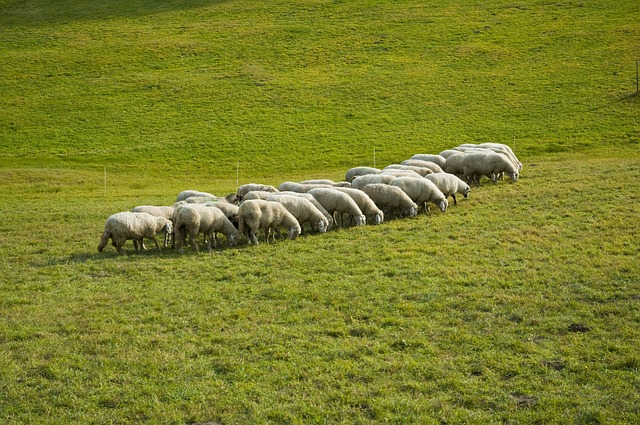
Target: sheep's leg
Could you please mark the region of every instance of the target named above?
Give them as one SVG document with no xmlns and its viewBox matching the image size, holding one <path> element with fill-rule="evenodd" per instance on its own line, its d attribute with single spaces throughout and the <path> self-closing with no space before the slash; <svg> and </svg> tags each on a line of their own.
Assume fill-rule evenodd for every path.
<svg viewBox="0 0 640 425">
<path fill-rule="evenodd" d="M 455 194 L 452 194 L 452 197 L 454 201 L 454 205 L 457 205 L 457 202 Z"/>
<path fill-rule="evenodd" d="M 154 237 L 148 238 L 153 241 L 155 245 L 157 250 L 160 251 L 161 251 L 161 249 L 157 240 L 155 237 L 156 236 L 152 236 Z"/>
<path fill-rule="evenodd" d="M 199 247 L 197 243 L 197 233 L 194 234 L 194 232 L 189 232 L 189 235 L 191 242 L 192 247 L 197 251 L 195 252 L 199 252 Z"/>
</svg>

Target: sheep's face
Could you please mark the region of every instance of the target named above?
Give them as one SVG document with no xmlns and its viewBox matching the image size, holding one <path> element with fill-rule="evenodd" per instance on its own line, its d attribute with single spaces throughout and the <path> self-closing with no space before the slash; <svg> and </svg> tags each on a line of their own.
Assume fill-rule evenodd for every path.
<svg viewBox="0 0 640 425">
<path fill-rule="evenodd" d="M 465 199 L 466 198 L 469 196 L 470 188 L 469 186 L 466 186 L 463 191 L 463 195 Z"/>
<path fill-rule="evenodd" d="M 173 226 L 171 222 L 172 221 L 168 221 L 165 226 L 165 230 L 167 234 L 172 234 L 173 232 Z"/>
<path fill-rule="evenodd" d="M 328 225 L 328 221 L 326 219 L 324 220 L 319 220 L 316 226 L 315 225 L 315 230 L 320 233 L 325 233 L 327 230 Z"/>
<path fill-rule="evenodd" d="M 382 223 L 384 219 L 384 215 L 382 211 L 378 212 L 380 213 L 375 214 L 375 215 L 373 219 L 373 223 L 376 225 L 378 225 Z"/>
<path fill-rule="evenodd" d="M 288 238 L 291 240 L 293 240 L 297 238 L 297 237 L 300 233 L 300 228 L 295 227 L 291 227 L 288 233 Z"/>
<path fill-rule="evenodd" d="M 230 247 L 237 245 L 239 235 L 236 233 L 231 233 L 227 238 L 227 242 Z"/>
<path fill-rule="evenodd" d="M 355 222 L 356 226 L 361 226 L 366 224 L 366 218 L 364 215 L 360 215 L 360 216 L 355 217 Z"/>
<path fill-rule="evenodd" d="M 438 206 L 442 212 L 445 212 L 448 206 L 448 202 L 445 198 L 445 200 L 441 200 L 438 204 Z"/>
<path fill-rule="evenodd" d="M 510 177 L 513 182 L 516 182 L 518 179 L 519 175 L 517 171 L 513 171 L 515 172 L 510 173 Z"/>
</svg>

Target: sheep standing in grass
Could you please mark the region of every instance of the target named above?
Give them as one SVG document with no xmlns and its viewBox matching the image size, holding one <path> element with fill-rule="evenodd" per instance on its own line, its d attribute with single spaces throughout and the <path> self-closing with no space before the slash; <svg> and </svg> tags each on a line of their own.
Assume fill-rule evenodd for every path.
<svg viewBox="0 0 640 425">
<path fill-rule="evenodd" d="M 174 207 L 172 206 L 160 206 L 144 205 L 142 206 L 137 206 L 131 209 L 131 212 L 145 212 L 153 216 L 158 217 L 162 217 L 171 220 L 173 215 Z M 163 245 L 166 248 L 168 244 L 171 234 L 165 232 L 165 235 Z M 145 248 L 144 244 L 142 244 L 143 251 Z"/>
<path fill-rule="evenodd" d="M 450 156 L 446 160 L 445 165 L 443 169 L 447 173 L 453 174 L 459 177 L 464 176 L 464 159 L 466 154 L 462 152 L 458 152 Z"/>
<path fill-rule="evenodd" d="M 229 221 L 237 228 L 238 226 L 238 212 L 239 208 L 237 205 L 226 202 L 222 202 L 218 201 L 219 202 L 211 202 L 204 205 L 211 207 L 217 208 L 222 211 Z"/>
<path fill-rule="evenodd" d="M 426 176 L 425 178 L 433 182 L 447 198 L 450 196 L 454 199 L 454 204 L 457 204 L 456 193 L 462 194 L 467 199 L 470 189 L 469 185 L 455 175 L 446 173 L 436 173 Z"/>
<path fill-rule="evenodd" d="M 427 203 L 432 203 L 439 207 L 442 212 L 446 211 L 448 205 L 448 201 L 442 192 L 438 189 L 434 183 L 425 178 L 403 177 L 398 177 L 391 185 L 399 187 L 419 206 L 424 206 L 426 213 L 430 211 Z"/>
<path fill-rule="evenodd" d="M 336 182 L 332 180 L 326 179 L 313 179 L 311 180 L 307 180 L 299 182 L 301 184 L 316 184 L 327 185 L 335 187 L 349 187 L 351 183 L 344 181 Z"/>
<path fill-rule="evenodd" d="M 426 161 L 415 159 L 409 159 L 401 162 L 401 165 L 410 165 L 408 166 L 427 168 L 434 173 L 440 173 L 444 172 L 441 166 L 433 162 Z M 442 162 L 443 166 L 446 161 L 444 157 Z"/>
<path fill-rule="evenodd" d="M 390 184 L 397 177 L 387 174 L 370 174 L 356 177 L 351 183 L 351 187 L 357 189 L 363 189 L 366 185 L 379 183 L 384 184 Z"/>
<path fill-rule="evenodd" d="M 300 225 L 302 232 L 304 223 L 309 223 L 313 231 L 320 233 L 324 233 L 328 230 L 329 224 L 328 220 L 319 209 L 315 207 L 311 201 L 302 197 L 295 196 L 277 193 L 266 199 L 268 201 L 274 201 L 283 204 L 288 211 L 296 218 Z"/>
<path fill-rule="evenodd" d="M 500 174 L 504 173 L 508 174 L 513 182 L 517 182 L 519 173 L 516 165 L 508 158 L 504 155 L 491 151 L 487 150 L 484 152 L 471 152 L 465 154 L 463 164 L 463 174 L 467 181 L 473 181 L 479 184 L 481 176 L 487 176 L 494 182 L 496 182 Z"/>
<path fill-rule="evenodd" d="M 250 191 L 243 196 L 242 201 L 250 200 L 255 199 L 260 199 L 265 200 L 270 196 L 278 192 L 257 191 Z"/>
<path fill-rule="evenodd" d="M 275 242 L 275 234 L 279 227 L 286 227 L 289 229 L 288 234 L 288 239 L 295 239 L 301 232 L 300 224 L 296 219 L 281 203 L 277 202 L 262 200 L 250 200 L 240 204 L 239 211 L 239 230 L 241 234 L 245 234 L 249 240 L 250 244 L 258 245 L 258 233 L 260 228 L 264 228 L 265 238 L 267 244 L 271 238 Z"/>
<path fill-rule="evenodd" d="M 177 197 L 176 202 L 182 201 L 188 199 L 186 198 L 195 197 L 205 197 L 209 199 L 210 200 L 216 200 L 217 198 L 216 196 L 212 194 L 207 192 L 203 192 L 195 190 L 186 190 L 181 192 L 180 192 L 178 196 Z"/>
<path fill-rule="evenodd" d="M 405 216 L 414 217 L 417 215 L 418 207 L 414 201 L 399 187 L 386 184 L 375 183 L 363 186 L 362 191 L 368 195 L 376 205 L 384 211 L 392 214 L 397 217 L 401 217 Z"/>
<path fill-rule="evenodd" d="M 254 183 L 248 183 L 250 184 L 245 184 L 238 187 L 236 194 L 238 201 L 241 201 L 246 194 L 251 191 L 259 191 L 274 192 L 278 192 L 279 190 L 273 186 L 269 185 L 260 184 Z"/>
<path fill-rule="evenodd" d="M 194 250 L 199 251 L 199 247 L 196 241 L 198 233 L 204 234 L 208 249 L 211 250 L 214 243 L 217 239 L 216 236 L 217 232 L 221 232 L 226 236 L 228 245 L 232 246 L 236 245 L 239 236 L 238 231 L 225 215 L 220 209 L 201 204 L 186 204 L 179 209 L 176 218 L 176 237 L 178 250 L 182 253 L 182 245 L 186 243 L 186 236 L 188 235 Z"/>
<path fill-rule="evenodd" d="M 335 214 L 337 213 L 350 215 L 354 217 L 356 226 L 365 225 L 366 223 L 366 218 L 354 200 L 348 195 L 333 188 L 317 188 L 309 191 L 308 193 L 318 200 L 318 201 L 328 212 L 334 216 L 334 222 L 335 220 Z"/>
<path fill-rule="evenodd" d="M 369 174 L 379 174 L 382 170 L 372 167 L 366 167 L 355 167 L 351 168 L 346 172 L 345 177 L 345 181 L 350 182 L 356 177 Z"/>
<path fill-rule="evenodd" d="M 356 203 L 369 222 L 377 225 L 382 223 L 384 219 L 384 213 L 366 193 L 358 189 L 341 187 L 337 187 L 334 189 L 349 195 Z"/>
<path fill-rule="evenodd" d="M 423 161 L 429 162 L 437 164 L 441 169 L 442 167 L 443 169 L 446 158 L 444 156 L 436 154 L 414 154 L 410 159 L 418 160 Z"/>
<path fill-rule="evenodd" d="M 383 173 L 389 170 L 405 170 L 412 171 L 418 174 L 423 177 L 429 174 L 431 174 L 434 172 L 429 168 L 425 167 L 421 167 L 403 164 L 390 164 L 383 169 Z M 433 164 L 431 165 L 438 166 Z"/>
<path fill-rule="evenodd" d="M 306 193 L 302 193 L 290 191 L 282 191 L 274 195 L 283 195 L 300 197 L 306 199 L 312 203 L 323 215 L 327 219 L 328 223 L 328 227 L 329 229 L 333 226 L 334 222 L 332 215 L 319 203 L 317 199 L 310 194 Z"/>
<path fill-rule="evenodd" d="M 121 255 L 124 252 L 122 248 L 126 240 L 133 240 L 135 252 L 140 252 L 144 250 L 143 239 L 151 239 L 155 244 L 157 249 L 161 250 L 155 236 L 159 233 L 171 234 L 174 229 L 170 220 L 166 218 L 153 216 L 145 212 L 121 212 L 110 216 L 106 221 L 104 229 L 98 248 L 98 252 L 101 252 L 111 239 L 113 245 Z"/>
</svg>

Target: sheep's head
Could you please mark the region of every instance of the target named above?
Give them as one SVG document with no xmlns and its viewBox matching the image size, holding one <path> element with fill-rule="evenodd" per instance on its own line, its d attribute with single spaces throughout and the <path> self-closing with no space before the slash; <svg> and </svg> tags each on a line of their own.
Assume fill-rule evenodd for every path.
<svg viewBox="0 0 640 425">
<path fill-rule="evenodd" d="M 366 224 L 366 217 L 363 215 L 358 215 L 360 216 L 355 216 L 355 222 L 356 226 L 361 226 Z"/>
<path fill-rule="evenodd" d="M 325 217 L 325 219 L 319 220 L 314 228 L 314 230 L 320 233 L 324 233 L 327 231 L 328 225 L 328 221 Z"/>
<path fill-rule="evenodd" d="M 373 219 L 373 224 L 378 225 L 382 223 L 384 219 L 384 214 L 382 211 L 378 211 L 380 212 L 376 213 Z"/>
<path fill-rule="evenodd" d="M 301 230 L 300 227 L 291 227 L 288 233 L 288 237 L 291 241 L 292 240 L 296 239 L 298 235 L 299 235 Z"/>
<path fill-rule="evenodd" d="M 513 182 L 516 182 L 518 179 L 519 175 L 517 171 L 515 171 L 510 173 L 510 177 Z"/>
<path fill-rule="evenodd" d="M 418 207 L 415 205 L 411 205 L 407 210 L 407 214 L 409 217 L 413 217 L 417 216 L 418 212 Z"/>
<path fill-rule="evenodd" d="M 438 206 L 442 212 L 445 212 L 448 206 L 448 201 L 445 199 L 438 202 Z"/>
<path fill-rule="evenodd" d="M 173 225 L 171 221 L 167 221 L 164 228 L 166 233 L 168 234 L 172 234 L 173 232 Z"/>
<path fill-rule="evenodd" d="M 463 195 L 465 199 L 466 198 L 469 196 L 470 188 L 467 184 L 463 191 Z"/>
<path fill-rule="evenodd" d="M 234 232 L 232 233 L 230 233 L 227 237 L 227 242 L 228 246 L 232 247 L 236 245 L 237 245 L 239 234 L 240 233 Z"/>
</svg>

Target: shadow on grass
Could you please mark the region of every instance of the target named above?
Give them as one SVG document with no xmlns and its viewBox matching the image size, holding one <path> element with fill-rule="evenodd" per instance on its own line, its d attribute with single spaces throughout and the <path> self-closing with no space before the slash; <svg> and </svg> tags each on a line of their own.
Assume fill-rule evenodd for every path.
<svg viewBox="0 0 640 425">
<path fill-rule="evenodd" d="M 226 0 L 115 0 L 98 2 L 87 0 L 10 0 L 0 7 L 0 26 L 29 26 L 50 23 L 62 23 L 76 21 L 100 20 L 123 17 L 132 18 L 146 16 L 164 12 L 179 10 L 185 10 L 218 4 Z"/>
</svg>

